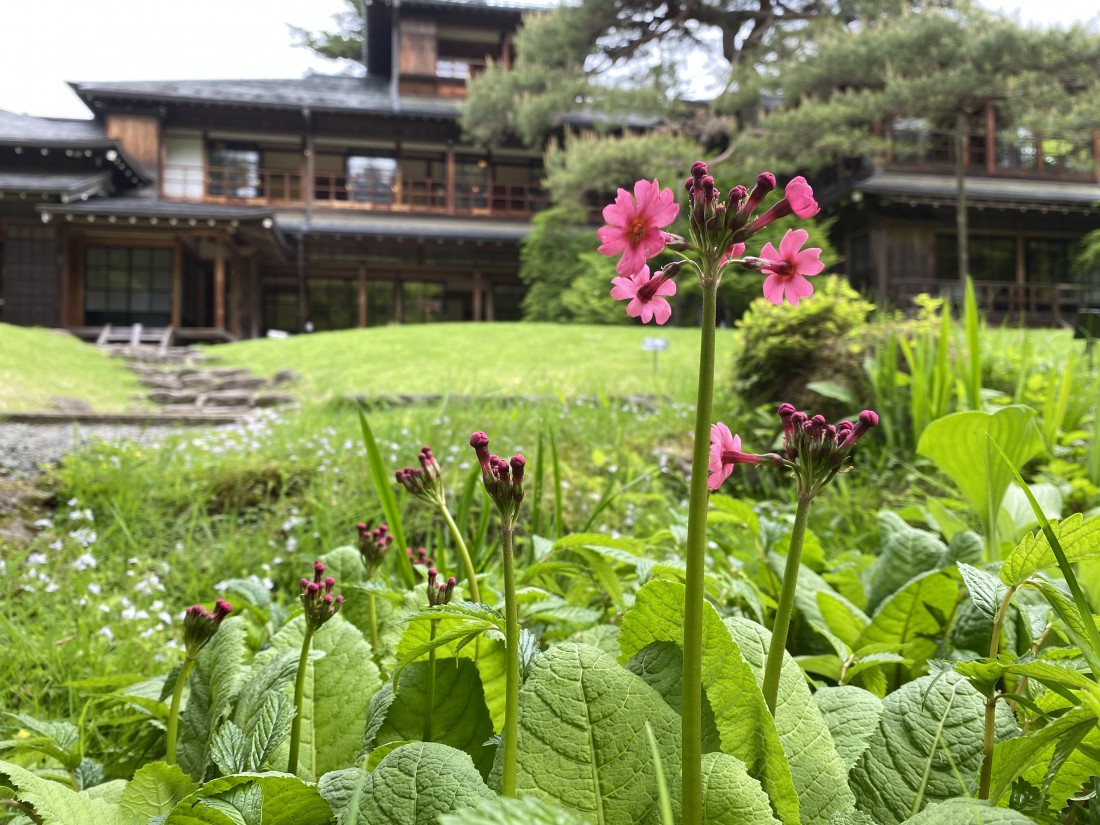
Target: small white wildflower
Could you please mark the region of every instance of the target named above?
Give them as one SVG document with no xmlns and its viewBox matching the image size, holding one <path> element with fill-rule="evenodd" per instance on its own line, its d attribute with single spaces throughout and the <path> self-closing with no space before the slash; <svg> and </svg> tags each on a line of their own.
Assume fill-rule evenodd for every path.
<svg viewBox="0 0 1100 825">
<path fill-rule="evenodd" d="M 99 635 L 103 636 L 109 640 L 107 641 L 111 641 L 115 638 L 114 634 L 108 625 L 104 625 L 98 632 L 98 636 Z"/>
<path fill-rule="evenodd" d="M 90 582 L 87 586 L 87 590 L 91 593 L 97 596 L 101 594 L 102 589 L 100 585 L 94 582 Z"/>
</svg>

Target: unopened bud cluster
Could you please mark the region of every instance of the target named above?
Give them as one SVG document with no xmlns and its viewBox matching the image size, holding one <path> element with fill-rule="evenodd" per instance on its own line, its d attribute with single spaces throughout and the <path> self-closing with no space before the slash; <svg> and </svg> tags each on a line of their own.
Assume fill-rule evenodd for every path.
<svg viewBox="0 0 1100 825">
<path fill-rule="evenodd" d="M 361 523 L 357 525 L 358 531 L 358 548 L 368 579 L 373 578 L 389 550 L 394 538 L 388 531 L 388 525 L 382 524 L 372 529 L 365 523 Z"/>
<path fill-rule="evenodd" d="M 221 623 L 232 611 L 232 606 L 224 600 L 220 599 L 216 602 L 213 612 L 197 604 L 188 608 L 185 612 L 183 623 L 185 649 L 188 657 L 194 657 L 201 649 L 216 633 Z"/>
<path fill-rule="evenodd" d="M 794 467 L 800 495 L 814 495 L 840 470 L 856 444 L 865 432 L 879 423 L 879 416 L 872 410 L 863 410 L 855 422 L 843 421 L 835 425 L 828 423 L 822 415 L 810 416 L 786 402 L 778 409 L 784 428 L 783 453 Z"/>
<path fill-rule="evenodd" d="M 434 563 L 434 559 L 427 555 L 427 551 L 425 547 L 420 547 L 414 551 L 412 547 L 406 547 L 405 551 L 408 559 L 412 567 L 415 579 L 418 582 L 424 579 L 424 572 L 432 567 Z"/>
<path fill-rule="evenodd" d="M 323 562 L 318 561 L 314 562 L 314 579 L 310 582 L 306 577 L 300 580 L 300 595 L 308 629 L 312 631 L 318 629 L 338 612 L 343 602 L 343 595 L 333 595 L 335 580 L 331 577 L 323 577 L 325 568 Z"/>
<path fill-rule="evenodd" d="M 441 475 L 441 469 L 433 454 L 430 446 L 424 445 L 418 455 L 420 469 L 409 467 L 398 470 L 395 474 L 396 481 L 404 487 L 411 494 L 432 503 L 437 503 L 443 499 L 444 493 Z"/>
<path fill-rule="evenodd" d="M 455 577 L 450 577 L 443 583 L 436 569 L 433 567 L 428 570 L 427 581 L 427 594 L 429 605 L 435 606 L 448 604 L 451 600 L 457 581 Z"/>
<path fill-rule="evenodd" d="M 523 483 L 525 460 L 522 455 L 515 455 L 509 460 L 488 452 L 489 437 L 483 432 L 476 432 L 471 435 L 470 444 L 474 449 L 481 467 L 484 487 L 497 507 L 503 521 L 511 525 L 515 524 L 523 497 Z"/>
</svg>

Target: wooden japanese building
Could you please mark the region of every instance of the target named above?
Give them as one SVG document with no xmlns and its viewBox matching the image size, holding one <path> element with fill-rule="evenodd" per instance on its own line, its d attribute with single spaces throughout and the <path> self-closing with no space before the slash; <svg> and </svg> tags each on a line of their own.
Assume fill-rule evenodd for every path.
<svg viewBox="0 0 1100 825">
<path fill-rule="evenodd" d="M 491 60 L 510 63 L 512 34 L 531 5 L 498 0 L 377 0 L 368 7 L 367 77 L 311 75 L 295 80 L 149 81 L 71 84 L 95 120 L 67 121 L 0 114 L 0 321 L 55 326 L 88 333 L 106 324 L 173 327 L 181 339 L 257 337 L 269 330 L 333 329 L 394 323 L 517 319 L 523 288 L 517 276 L 519 244 L 528 232 L 530 215 L 545 204 L 540 154 L 519 147 L 486 152 L 463 143 L 458 118 L 468 79 Z"/>
</svg>

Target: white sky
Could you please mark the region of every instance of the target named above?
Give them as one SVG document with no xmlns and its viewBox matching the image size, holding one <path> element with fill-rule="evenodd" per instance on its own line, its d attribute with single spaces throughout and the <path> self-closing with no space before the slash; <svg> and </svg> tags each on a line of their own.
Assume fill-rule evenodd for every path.
<svg viewBox="0 0 1100 825">
<path fill-rule="evenodd" d="M 333 73 L 339 66 L 316 58 L 306 49 L 291 48 L 288 22 L 310 29 L 329 28 L 332 15 L 343 10 L 342 0 L 98 0 L 0 0 L 0 109 L 43 116 L 88 117 L 90 113 L 66 85 L 66 81 L 300 77 L 309 69 Z M 1100 26 L 1097 0 L 982 0 L 986 6 L 1019 15 L 1022 21 L 1048 24 L 1081 21 Z"/>
</svg>

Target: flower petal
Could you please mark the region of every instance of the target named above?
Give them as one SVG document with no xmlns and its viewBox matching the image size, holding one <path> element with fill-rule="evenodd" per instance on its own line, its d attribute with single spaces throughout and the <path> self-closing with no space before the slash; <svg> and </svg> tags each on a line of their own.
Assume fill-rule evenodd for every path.
<svg viewBox="0 0 1100 825">
<path fill-rule="evenodd" d="M 611 297 L 616 300 L 624 300 L 636 297 L 637 291 L 637 287 L 631 278 L 617 277 L 612 280 L 613 287 L 610 293 Z"/>
<path fill-rule="evenodd" d="M 797 272 L 803 275 L 811 276 L 819 274 L 824 268 L 824 263 L 820 261 L 821 248 L 811 248 L 800 251 L 795 260 L 795 268 Z"/>
<path fill-rule="evenodd" d="M 786 260 L 792 260 L 808 240 L 809 234 L 806 230 L 800 229 L 796 230 L 788 230 L 781 241 L 779 249 L 780 257 Z"/>
<path fill-rule="evenodd" d="M 671 315 L 671 308 L 668 302 L 662 298 L 655 297 L 650 303 L 652 307 L 654 317 L 658 325 L 663 325 L 668 321 Z"/>
<path fill-rule="evenodd" d="M 773 273 L 767 277 L 763 283 L 763 295 L 768 301 L 777 306 L 783 303 L 784 281 L 783 277 Z"/>
</svg>

